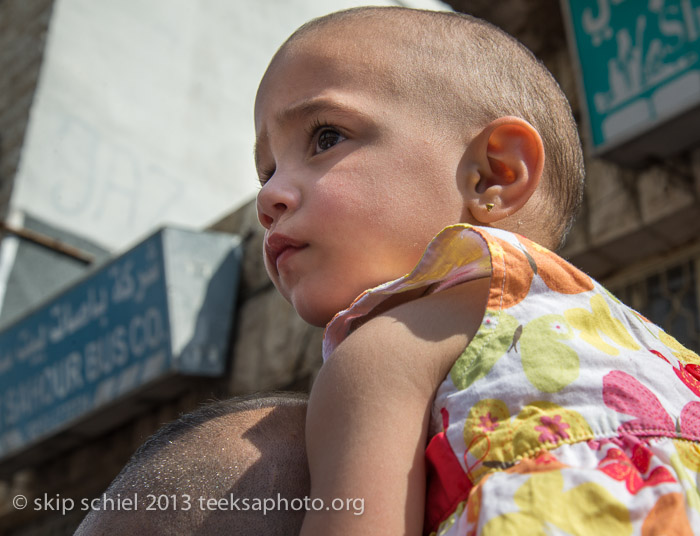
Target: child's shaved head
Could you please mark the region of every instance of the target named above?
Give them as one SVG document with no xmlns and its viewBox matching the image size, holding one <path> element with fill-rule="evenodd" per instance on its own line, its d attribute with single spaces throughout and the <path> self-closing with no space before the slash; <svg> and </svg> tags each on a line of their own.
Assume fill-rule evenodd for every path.
<svg viewBox="0 0 700 536">
<path fill-rule="evenodd" d="M 540 225 L 550 238 L 550 246 L 560 244 L 570 228 L 582 199 L 584 174 L 583 159 L 578 133 L 567 99 L 550 73 L 522 44 L 493 25 L 465 14 L 414 10 L 399 8 L 363 7 L 335 13 L 310 21 L 295 32 L 281 48 L 271 66 L 309 37 L 345 37 L 348 47 L 363 49 L 368 38 L 381 43 L 381 49 L 367 56 L 366 70 L 376 72 L 377 87 L 393 96 L 408 99 L 412 106 L 425 111 L 426 120 L 443 122 L 445 135 L 456 134 L 473 136 L 492 121 L 505 116 L 515 116 L 526 120 L 540 133 L 546 154 L 543 178 Z M 321 39 L 315 46 L 324 47 Z"/>
</svg>

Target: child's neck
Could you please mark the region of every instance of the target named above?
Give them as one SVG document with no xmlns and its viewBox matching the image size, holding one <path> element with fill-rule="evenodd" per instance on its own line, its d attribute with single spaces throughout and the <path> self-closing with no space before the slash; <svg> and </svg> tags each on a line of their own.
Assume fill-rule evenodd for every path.
<svg viewBox="0 0 700 536">
<path fill-rule="evenodd" d="M 353 321 L 351 325 L 351 331 L 353 331 L 368 321 L 404 303 L 418 299 L 425 295 L 429 294 L 434 285 L 430 285 L 392 295 L 378 305 L 367 314 Z"/>
</svg>

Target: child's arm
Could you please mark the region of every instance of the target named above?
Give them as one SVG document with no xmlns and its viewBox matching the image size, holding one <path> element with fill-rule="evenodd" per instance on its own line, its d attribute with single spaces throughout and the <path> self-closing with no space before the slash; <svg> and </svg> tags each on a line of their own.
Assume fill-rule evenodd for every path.
<svg viewBox="0 0 700 536">
<path fill-rule="evenodd" d="M 301 535 L 372 534 L 390 535 L 420 534 L 422 529 L 425 494 L 424 452 L 431 405 L 436 390 L 480 323 L 484 311 L 488 289 L 488 278 L 463 284 L 451 289 L 403 304 L 361 326 L 340 345 L 322 368 L 312 390 L 307 417 L 307 446 L 311 475 L 311 495 L 324 501 L 324 511 L 307 511 Z M 357 516 L 352 499 L 364 499 L 364 512 Z M 333 511 L 342 501 L 343 511 Z"/>
</svg>

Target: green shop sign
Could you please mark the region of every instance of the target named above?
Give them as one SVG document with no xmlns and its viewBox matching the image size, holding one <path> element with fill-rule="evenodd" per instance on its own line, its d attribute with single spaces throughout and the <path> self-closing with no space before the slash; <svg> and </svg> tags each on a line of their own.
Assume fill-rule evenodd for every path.
<svg viewBox="0 0 700 536">
<path fill-rule="evenodd" d="M 667 156 L 700 142 L 700 130 L 697 126 L 700 119 L 700 0 L 561 0 L 569 34 L 569 40 L 579 67 L 579 78 L 585 104 L 590 138 L 595 153 L 623 163 L 638 164 L 650 158 Z"/>
</svg>

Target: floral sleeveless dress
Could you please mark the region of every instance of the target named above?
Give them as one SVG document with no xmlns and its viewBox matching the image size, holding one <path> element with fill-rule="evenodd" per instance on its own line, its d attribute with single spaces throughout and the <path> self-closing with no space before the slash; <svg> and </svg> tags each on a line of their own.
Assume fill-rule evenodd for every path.
<svg viewBox="0 0 700 536">
<path fill-rule="evenodd" d="M 418 265 L 409 275 L 367 291 L 328 324 L 324 338 L 324 360 L 350 331 L 353 320 L 365 315 L 392 294 L 427 286 L 435 293 L 473 278 L 492 277 L 487 307 L 479 329 L 435 394 L 426 460 L 429 475 L 425 523 L 425 534 L 454 535 L 592 534 L 597 535 L 700 534 L 700 358 L 636 312 L 625 306 L 596 282 L 548 250 L 520 236 L 500 230 L 458 225 L 445 228 L 429 245 Z"/>
</svg>

